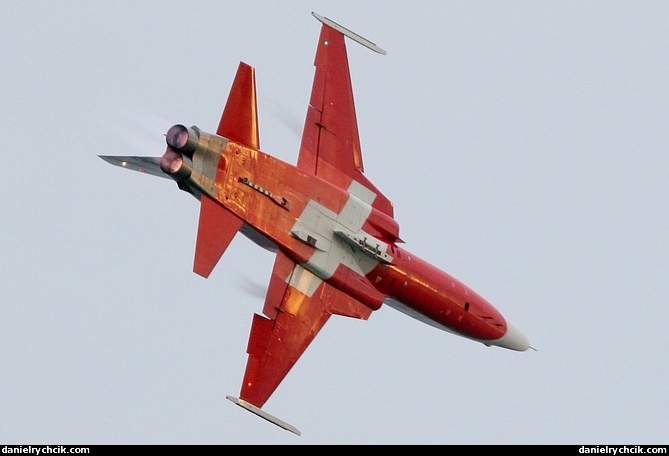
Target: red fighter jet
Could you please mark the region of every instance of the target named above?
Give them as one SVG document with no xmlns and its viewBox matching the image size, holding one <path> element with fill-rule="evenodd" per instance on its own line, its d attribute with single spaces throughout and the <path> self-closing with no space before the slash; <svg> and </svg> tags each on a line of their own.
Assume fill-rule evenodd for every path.
<svg viewBox="0 0 669 456">
<path fill-rule="evenodd" d="M 312 13 L 322 24 L 315 60 L 315 75 L 296 167 L 260 151 L 254 68 L 241 62 L 215 135 L 191 126 L 175 125 L 166 134 L 167 149 L 162 157 L 134 157 L 100 156 L 112 164 L 175 180 L 179 188 L 194 195 L 201 203 L 193 272 L 207 278 L 238 231 L 276 255 L 262 314 L 253 316 L 247 351 L 248 360 L 239 398 L 227 398 L 273 423 L 299 435 L 298 430 L 261 409 L 332 314 L 367 320 L 371 313 L 386 304 L 429 325 L 482 343 L 525 352 L 530 346 L 527 338 L 490 303 L 453 277 L 402 248 L 398 224 L 393 215 L 393 205 L 364 175 L 345 41 L 345 36 L 379 53 L 386 53 L 373 43 L 321 15 Z"/>
</svg>

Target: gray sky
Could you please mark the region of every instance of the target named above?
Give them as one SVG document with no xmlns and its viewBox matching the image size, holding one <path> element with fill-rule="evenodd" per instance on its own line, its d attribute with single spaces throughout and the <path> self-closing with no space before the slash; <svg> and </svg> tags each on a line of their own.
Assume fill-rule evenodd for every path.
<svg viewBox="0 0 669 456">
<path fill-rule="evenodd" d="M 318 1 L 2 2 L 0 21 L 0 124 L 4 130 L 0 235 L 0 442 L 19 444 L 666 444 L 669 421 L 669 286 L 668 195 L 669 187 L 669 2 L 433 2 L 415 1 Z M 256 68 L 262 150 L 295 164 L 313 73 L 313 62 L 320 25 L 309 12 L 316 11 L 361 34 L 389 52 L 382 57 L 348 40 L 348 46 L 366 174 L 393 201 L 406 248 L 470 285 L 524 331 L 538 350 L 520 353 L 487 347 L 429 327 L 384 306 L 366 321 L 333 317 L 264 408 L 303 431 L 298 438 L 225 401 L 225 394 L 238 396 L 246 360 L 245 350 L 253 312 L 260 312 L 274 257 L 239 235 L 207 281 L 191 272 L 199 204 L 171 182 L 111 167 L 96 155 L 162 155 L 166 128 L 177 122 L 214 131 L 240 59 Z"/>
</svg>

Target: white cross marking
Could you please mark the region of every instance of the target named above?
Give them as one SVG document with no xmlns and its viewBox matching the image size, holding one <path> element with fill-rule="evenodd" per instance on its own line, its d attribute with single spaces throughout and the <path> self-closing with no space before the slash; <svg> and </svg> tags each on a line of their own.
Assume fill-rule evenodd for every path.
<svg viewBox="0 0 669 456">
<path fill-rule="evenodd" d="M 305 231 L 315 238 L 317 247 L 309 261 L 302 266 L 324 280 L 331 278 L 341 264 L 363 276 L 370 272 L 380 262 L 352 248 L 335 235 L 335 231 L 349 232 L 355 235 L 363 233 L 362 227 L 372 211 L 371 204 L 376 197 L 374 193 L 354 180 L 349 188 L 349 198 L 339 215 L 311 199 L 291 231 Z"/>
</svg>

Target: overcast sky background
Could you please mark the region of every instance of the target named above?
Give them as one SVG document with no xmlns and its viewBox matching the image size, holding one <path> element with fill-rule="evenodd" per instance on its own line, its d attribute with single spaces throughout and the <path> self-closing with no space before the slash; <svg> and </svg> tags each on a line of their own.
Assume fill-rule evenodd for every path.
<svg viewBox="0 0 669 456">
<path fill-rule="evenodd" d="M 0 442 L 7 444 L 667 444 L 669 432 L 669 202 L 669 1 L 509 2 L 413 1 L 228 1 L 0 2 L 0 124 L 2 131 L 0 254 Z M 520 353 L 485 346 L 427 326 L 385 306 L 365 321 L 333 317 L 263 408 L 302 430 L 299 438 L 226 401 L 225 394 L 238 396 L 247 356 L 245 351 L 253 312 L 260 312 L 274 257 L 239 235 L 207 281 L 191 272 L 199 204 L 172 182 L 110 166 L 96 155 L 161 155 L 165 148 L 163 135 L 174 122 L 215 130 L 239 61 L 256 67 L 262 150 L 295 164 L 314 71 L 313 61 L 321 25 L 310 11 L 327 16 L 388 50 L 384 57 L 347 40 L 366 174 L 393 202 L 406 248 L 468 284 L 523 330 L 537 350 Z"/>
</svg>

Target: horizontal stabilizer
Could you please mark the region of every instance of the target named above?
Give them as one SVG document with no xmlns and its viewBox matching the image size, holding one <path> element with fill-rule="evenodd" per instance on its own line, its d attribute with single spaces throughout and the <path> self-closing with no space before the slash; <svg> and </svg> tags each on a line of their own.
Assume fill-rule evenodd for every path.
<svg viewBox="0 0 669 456">
<path fill-rule="evenodd" d="M 99 155 L 99 157 L 113 165 L 148 174 L 169 179 L 171 179 L 171 177 L 164 173 L 160 168 L 160 163 L 161 157 L 135 156 L 107 156 Z"/>
<path fill-rule="evenodd" d="M 241 399 L 229 396 L 226 396 L 226 398 L 241 407 L 272 423 L 299 436 L 301 435 L 300 431 L 293 426 L 285 422 L 255 406 Z"/>
<path fill-rule="evenodd" d="M 255 71 L 253 67 L 241 62 L 239 66 L 225 107 L 216 132 L 219 135 L 253 149 L 260 149 L 255 78 Z"/>
<path fill-rule="evenodd" d="M 210 274 L 234 237 L 243 224 L 242 220 L 237 217 L 232 213 L 225 209 L 216 202 L 204 194 L 201 199 L 201 204 L 200 217 L 197 236 L 194 264 L 194 272 L 203 277 L 208 278 Z"/>
</svg>

